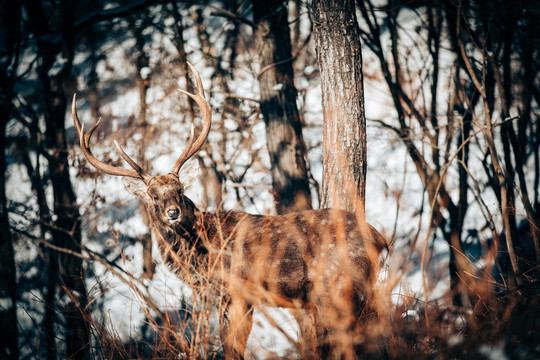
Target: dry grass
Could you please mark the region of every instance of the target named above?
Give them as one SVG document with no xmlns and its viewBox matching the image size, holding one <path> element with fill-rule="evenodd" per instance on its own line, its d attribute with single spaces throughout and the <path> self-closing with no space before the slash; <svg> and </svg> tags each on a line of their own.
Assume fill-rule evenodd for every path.
<svg viewBox="0 0 540 360">
<path fill-rule="evenodd" d="M 405 292 L 401 294 L 401 299 L 407 299 L 396 304 L 391 301 L 393 291 L 404 275 L 390 268 L 385 279 L 369 286 L 359 310 L 354 308 L 354 296 L 343 289 L 350 289 L 350 282 L 355 274 L 350 274 L 346 265 L 336 272 L 326 272 L 333 264 L 325 263 L 315 268 L 322 282 L 314 284 L 322 294 L 332 294 L 332 304 L 325 304 L 324 312 L 316 315 L 326 329 L 299 334 L 298 338 L 291 338 L 283 328 L 270 317 L 269 321 L 290 340 L 291 349 L 284 358 L 409 359 L 488 358 L 490 353 L 503 353 L 512 358 L 536 358 L 540 353 L 540 337 L 536 331 L 540 324 L 540 285 L 533 281 L 512 290 L 496 293 L 491 278 L 478 279 L 474 304 L 460 307 L 432 302 L 426 305 L 421 295 Z M 157 317 L 148 311 L 144 334 L 137 335 L 127 342 L 121 340 L 111 329 L 92 323 L 98 347 L 97 357 L 124 359 L 223 358 L 216 326 L 216 312 L 221 322 L 227 309 L 224 302 L 226 292 L 247 301 L 277 306 L 280 302 L 269 289 L 259 284 L 251 284 L 252 288 L 247 288 L 244 279 L 232 273 L 226 257 L 232 255 L 226 244 L 232 239 L 221 239 L 222 248 L 211 258 L 199 258 L 192 249 L 186 248 L 176 254 L 177 274 L 194 292 L 191 302 L 179 310 L 167 312 Z M 265 259 L 257 259 L 249 270 L 254 274 L 263 274 L 269 270 L 264 267 Z M 288 305 L 305 314 L 306 303 L 294 302 Z M 281 358 L 276 354 L 264 353 L 263 358 Z M 299 229 L 289 229 L 289 233 L 296 233 Z M 229 330 L 236 331 L 233 325 Z M 375 265 L 379 259 L 373 259 Z M 260 311 L 266 315 L 264 308 Z"/>
</svg>

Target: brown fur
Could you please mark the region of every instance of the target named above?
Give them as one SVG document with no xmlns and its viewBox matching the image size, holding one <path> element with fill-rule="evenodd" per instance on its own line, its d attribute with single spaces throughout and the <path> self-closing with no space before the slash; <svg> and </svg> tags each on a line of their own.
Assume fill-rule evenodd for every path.
<svg viewBox="0 0 540 360">
<path fill-rule="evenodd" d="M 251 305 L 264 305 L 308 309 L 319 314 L 318 319 L 325 326 L 324 315 L 335 317 L 350 325 L 359 311 L 356 307 L 369 293 L 375 279 L 378 258 L 386 243 L 383 237 L 369 224 L 357 221 L 354 215 L 340 210 L 326 209 L 306 211 L 279 216 L 254 215 L 239 211 L 209 213 L 199 211 L 190 199 L 184 195 L 182 185 L 174 174 L 154 177 L 149 183 L 146 190 L 147 211 L 157 238 L 158 247 L 165 262 L 181 276 L 186 270 L 193 278 L 211 276 L 210 280 L 225 296 L 222 301 L 229 305 L 222 331 L 226 357 L 242 357 L 251 325 L 250 311 Z M 171 224 L 167 219 L 167 209 L 176 208 L 180 210 L 180 221 Z"/>
</svg>

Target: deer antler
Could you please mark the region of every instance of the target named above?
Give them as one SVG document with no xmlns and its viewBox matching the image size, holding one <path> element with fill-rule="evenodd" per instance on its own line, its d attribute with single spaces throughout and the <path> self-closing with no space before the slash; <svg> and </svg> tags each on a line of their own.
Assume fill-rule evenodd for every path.
<svg viewBox="0 0 540 360">
<path fill-rule="evenodd" d="M 121 155 L 134 170 L 116 167 L 102 162 L 97 159 L 92 155 L 89 144 L 90 144 L 90 139 L 94 131 L 101 122 L 101 118 L 93 125 L 87 133 L 85 133 L 84 126 L 84 121 L 81 126 L 77 113 L 76 104 L 76 94 L 74 94 L 72 105 L 72 116 L 79 138 L 81 149 L 83 154 L 89 163 L 98 170 L 111 175 L 125 176 L 142 179 L 146 184 L 151 178 L 151 176 L 144 172 L 140 166 L 135 163 L 123 150 L 118 143 L 114 141 L 117 148 Z"/>
<path fill-rule="evenodd" d="M 193 143 L 193 127 L 192 130 L 191 135 L 186 148 L 176 161 L 172 169 L 171 173 L 178 174 L 183 164 L 199 150 L 207 139 L 211 125 L 211 109 L 209 104 L 205 97 L 203 86 L 199 75 L 195 68 L 188 62 L 186 62 L 194 74 L 197 86 L 197 93 L 193 94 L 182 89 L 179 90 L 193 99 L 200 108 L 203 116 L 203 128 L 201 133 Z"/>
<path fill-rule="evenodd" d="M 76 107 L 76 94 L 74 94 L 72 105 L 72 116 L 79 138 L 82 153 L 90 164 L 97 169 L 110 175 L 125 176 L 142 179 L 145 183 L 149 182 L 151 178 L 134 160 L 129 157 L 118 143 L 114 141 L 116 147 L 122 157 L 133 169 L 133 170 L 113 166 L 102 162 L 95 158 L 92 154 L 89 146 L 91 137 L 94 131 L 101 122 L 101 117 L 86 133 L 84 129 L 84 122 L 81 124 L 78 117 Z M 171 173 L 178 174 L 183 164 L 199 150 L 207 139 L 211 125 L 211 111 L 209 103 L 205 98 L 202 82 L 198 73 L 188 61 L 187 63 L 194 74 L 197 86 L 197 93 L 193 94 L 182 89 L 178 89 L 193 99 L 201 109 L 203 117 L 203 129 L 198 138 L 194 142 L 194 132 L 192 127 L 190 137 L 186 148 L 176 161 L 172 169 Z"/>
</svg>

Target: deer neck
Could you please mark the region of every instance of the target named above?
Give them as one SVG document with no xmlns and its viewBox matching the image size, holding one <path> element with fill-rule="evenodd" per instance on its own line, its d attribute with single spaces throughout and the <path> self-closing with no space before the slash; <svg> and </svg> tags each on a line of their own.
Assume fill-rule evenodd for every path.
<svg viewBox="0 0 540 360">
<path fill-rule="evenodd" d="M 184 206 L 182 210 L 182 220 L 171 224 L 163 221 L 155 209 L 148 205 L 147 210 L 160 254 L 166 264 L 175 271 L 187 265 L 185 255 L 189 253 L 194 249 L 199 256 L 204 255 L 208 252 L 199 239 L 202 213 L 196 207 L 190 199 L 184 197 Z"/>
<path fill-rule="evenodd" d="M 177 235 L 181 237 L 193 245 L 195 245 L 200 241 L 197 241 L 200 236 L 203 227 L 202 224 L 202 213 L 189 198 L 185 197 L 184 200 L 184 207 L 182 210 L 182 219 L 179 223 L 175 223 L 173 227 Z"/>
</svg>

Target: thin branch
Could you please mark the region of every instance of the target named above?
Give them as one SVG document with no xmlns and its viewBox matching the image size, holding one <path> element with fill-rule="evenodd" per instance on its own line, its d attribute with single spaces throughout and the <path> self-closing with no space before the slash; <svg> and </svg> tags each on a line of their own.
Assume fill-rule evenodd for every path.
<svg viewBox="0 0 540 360">
<path fill-rule="evenodd" d="M 210 15 L 223 17 L 228 19 L 234 21 L 250 26 L 251 28 L 255 28 L 256 24 L 249 20 L 232 12 L 222 8 L 216 6 L 214 5 L 208 4 L 204 6 L 217 10 L 215 12 L 211 12 Z"/>
</svg>

